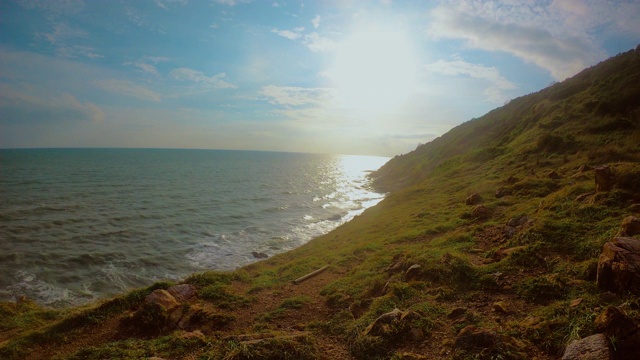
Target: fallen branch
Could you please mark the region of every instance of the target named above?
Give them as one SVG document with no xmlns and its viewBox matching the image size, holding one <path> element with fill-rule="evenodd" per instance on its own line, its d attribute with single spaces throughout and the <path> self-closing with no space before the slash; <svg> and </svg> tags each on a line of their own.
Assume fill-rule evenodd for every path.
<svg viewBox="0 0 640 360">
<path fill-rule="evenodd" d="M 319 274 L 325 270 L 330 266 L 328 265 L 325 266 L 312 272 L 297 279 L 292 282 L 295 284 L 299 284 L 308 279 Z"/>
</svg>

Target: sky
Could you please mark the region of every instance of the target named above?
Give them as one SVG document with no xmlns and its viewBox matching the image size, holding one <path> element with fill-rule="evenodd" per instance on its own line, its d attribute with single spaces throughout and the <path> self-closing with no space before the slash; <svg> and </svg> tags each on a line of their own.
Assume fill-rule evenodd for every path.
<svg viewBox="0 0 640 360">
<path fill-rule="evenodd" d="M 390 156 L 405 153 L 441 135 L 458 124 L 480 116 L 514 98 L 537 91 L 612 56 L 636 47 L 640 41 L 640 1 L 572 0 L 425 1 L 287 0 L 133 0 L 129 1 L 67 0 L 0 0 L 0 148 L 99 147 L 234 149 Z"/>
</svg>

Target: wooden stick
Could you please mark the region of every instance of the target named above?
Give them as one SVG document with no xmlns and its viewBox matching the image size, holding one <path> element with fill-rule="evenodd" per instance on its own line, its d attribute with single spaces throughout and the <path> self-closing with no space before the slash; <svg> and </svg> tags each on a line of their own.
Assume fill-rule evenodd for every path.
<svg viewBox="0 0 640 360">
<path fill-rule="evenodd" d="M 306 280 L 310 278 L 319 274 L 325 270 L 330 266 L 328 265 L 325 266 L 312 272 L 297 279 L 292 282 L 297 285 Z"/>
</svg>

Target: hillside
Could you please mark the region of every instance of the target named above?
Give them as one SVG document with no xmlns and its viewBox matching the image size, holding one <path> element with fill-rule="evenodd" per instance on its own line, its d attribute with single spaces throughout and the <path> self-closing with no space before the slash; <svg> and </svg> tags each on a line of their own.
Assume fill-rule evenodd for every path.
<svg viewBox="0 0 640 360">
<path fill-rule="evenodd" d="M 596 284 L 598 260 L 604 244 L 617 235 L 633 215 L 640 217 L 640 50 L 626 52 L 583 71 L 570 79 L 518 99 L 455 128 L 439 138 L 391 161 L 373 175 L 376 186 L 390 192 L 384 201 L 339 228 L 299 248 L 228 273 L 212 272 L 190 276 L 182 284 L 159 283 L 89 306 L 64 310 L 41 309 L 27 299 L 0 305 L 0 358 L 5 359 L 206 359 L 559 359 L 569 342 L 602 332 L 601 314 L 616 312 L 618 321 L 635 330 L 640 320 L 640 289 L 600 289 Z M 604 331 L 617 359 L 628 359 L 635 343 L 625 334 Z M 607 164 L 613 176 L 596 190 L 595 168 Z M 325 271 L 296 285 L 293 280 L 328 265 Z"/>
</svg>

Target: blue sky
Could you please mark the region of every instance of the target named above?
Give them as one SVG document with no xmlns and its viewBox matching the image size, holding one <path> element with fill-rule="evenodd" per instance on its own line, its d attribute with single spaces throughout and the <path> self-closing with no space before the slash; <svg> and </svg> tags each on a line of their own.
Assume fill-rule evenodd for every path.
<svg viewBox="0 0 640 360">
<path fill-rule="evenodd" d="M 636 1 L 575 0 L 515 1 L 372 1 L 142 0 L 124 1 L 68 0 L 0 1 L 0 147 L 132 147 L 242 149 L 394 156 L 409 151 L 469 119 L 480 116 L 512 99 L 538 90 L 570 76 L 613 55 L 635 47 L 640 41 L 640 3 Z"/>
</svg>

